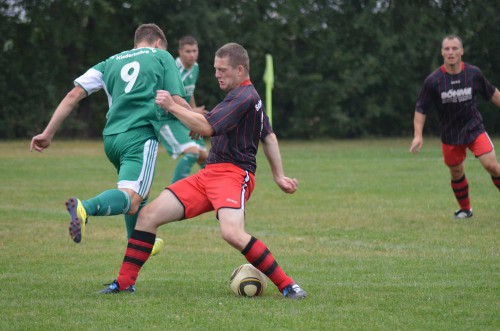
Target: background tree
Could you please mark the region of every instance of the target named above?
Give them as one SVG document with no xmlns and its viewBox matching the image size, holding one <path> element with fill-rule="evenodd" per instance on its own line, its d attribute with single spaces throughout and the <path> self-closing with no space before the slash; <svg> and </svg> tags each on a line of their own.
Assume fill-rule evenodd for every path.
<svg viewBox="0 0 500 331">
<path fill-rule="evenodd" d="M 264 98 L 263 74 L 266 53 L 273 54 L 275 67 L 275 84 L 273 100 L 274 127 L 280 137 L 305 139 L 320 138 L 348 138 L 374 136 L 411 136 L 414 105 L 421 85 L 428 74 L 441 64 L 440 43 L 444 35 L 455 32 L 463 37 L 465 50 L 464 60 L 480 67 L 493 84 L 500 86 L 500 67 L 496 58 L 499 53 L 500 14 L 497 1 L 439 0 L 392 1 L 388 0 L 244 0 L 240 1 L 178 0 L 150 0 L 134 1 L 112 0 L 0 0 L 0 138 L 27 138 L 43 129 L 61 98 L 71 89 L 73 80 L 91 66 L 115 53 L 132 47 L 133 34 L 138 24 L 155 22 L 165 30 L 169 44 L 169 51 L 176 57 L 179 37 L 190 33 L 199 40 L 201 74 L 197 90 L 197 101 L 211 109 L 223 96 L 213 77 L 213 55 L 216 49 L 227 42 L 238 42 L 246 47 L 251 58 L 251 79 Z M 60 129 L 57 136 L 78 137 L 98 137 L 104 126 L 107 102 L 103 92 L 85 100 Z M 487 129 L 493 135 L 500 133 L 500 112 L 491 104 L 479 101 Z M 436 133 L 438 128 L 437 115 L 432 111 L 426 127 L 428 133 Z"/>
</svg>

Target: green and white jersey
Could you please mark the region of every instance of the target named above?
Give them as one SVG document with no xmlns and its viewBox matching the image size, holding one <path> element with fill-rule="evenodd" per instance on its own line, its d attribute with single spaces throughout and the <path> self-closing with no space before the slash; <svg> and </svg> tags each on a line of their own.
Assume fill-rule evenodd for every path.
<svg viewBox="0 0 500 331">
<path fill-rule="evenodd" d="M 186 94 L 186 100 L 189 104 L 191 98 L 194 94 L 195 86 L 199 76 L 199 67 L 197 62 L 190 69 L 186 69 L 182 63 L 181 59 L 178 57 L 176 60 L 176 64 L 178 68 L 185 88 Z"/>
<path fill-rule="evenodd" d="M 155 104 L 156 91 L 160 89 L 169 91 L 173 95 L 179 95 L 185 98 L 185 90 L 177 67 L 174 59 L 168 51 L 152 48 L 131 49 L 115 55 L 96 65 L 74 81 L 75 85 L 80 85 L 89 95 L 104 88 L 108 98 L 109 109 L 106 116 L 107 119 L 103 135 L 110 135 L 125 132 L 131 129 L 148 125 L 157 126 L 160 120 L 165 117 L 165 111 Z"/>
</svg>

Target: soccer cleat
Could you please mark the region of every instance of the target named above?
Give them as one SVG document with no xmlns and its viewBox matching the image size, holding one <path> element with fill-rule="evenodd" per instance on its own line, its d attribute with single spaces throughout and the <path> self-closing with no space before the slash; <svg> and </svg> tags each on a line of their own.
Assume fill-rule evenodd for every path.
<svg viewBox="0 0 500 331">
<path fill-rule="evenodd" d="M 160 238 L 156 238 L 155 241 L 151 254 L 151 256 L 154 256 L 158 254 L 162 249 L 164 245 L 164 241 Z"/>
<path fill-rule="evenodd" d="M 71 218 L 69 229 L 69 233 L 74 242 L 77 243 L 81 242 L 85 232 L 85 226 L 87 222 L 87 213 L 80 200 L 74 197 L 66 200 L 66 207 L 70 214 Z"/>
<path fill-rule="evenodd" d="M 454 214 L 454 219 L 464 219 L 471 218 L 473 215 L 472 209 L 469 210 L 465 209 L 458 209 Z"/>
<path fill-rule="evenodd" d="M 298 284 L 294 283 L 293 283 L 285 287 L 282 291 L 282 293 L 285 298 L 294 299 L 302 299 L 306 297 L 307 296 L 307 292 L 302 289 Z"/>
<path fill-rule="evenodd" d="M 135 293 L 136 290 L 134 285 L 131 285 L 125 289 L 124 290 L 120 290 L 119 285 L 116 279 L 110 284 L 105 284 L 109 286 L 108 287 L 98 292 L 98 293 L 105 294 L 115 294 L 123 292 L 130 293 Z"/>
</svg>

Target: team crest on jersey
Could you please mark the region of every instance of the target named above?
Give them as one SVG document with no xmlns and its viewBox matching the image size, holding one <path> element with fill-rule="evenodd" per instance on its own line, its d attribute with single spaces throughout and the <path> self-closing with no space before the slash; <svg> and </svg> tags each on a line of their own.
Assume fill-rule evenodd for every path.
<svg viewBox="0 0 500 331">
<path fill-rule="evenodd" d="M 472 89 L 473 88 L 469 87 L 468 88 L 458 89 L 451 89 L 446 92 L 442 92 L 441 94 L 442 104 L 453 103 L 462 102 L 467 101 L 472 99 Z"/>
</svg>

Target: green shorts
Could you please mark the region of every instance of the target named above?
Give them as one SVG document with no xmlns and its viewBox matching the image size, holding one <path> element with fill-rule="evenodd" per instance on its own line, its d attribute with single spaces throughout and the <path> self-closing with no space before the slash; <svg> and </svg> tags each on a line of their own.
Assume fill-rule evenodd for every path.
<svg viewBox="0 0 500 331">
<path fill-rule="evenodd" d="M 116 168 L 118 175 L 118 188 L 126 188 L 131 189 L 144 198 L 148 196 L 154 177 L 158 146 L 158 142 L 154 131 L 152 127 L 140 127 L 123 133 L 104 136 L 104 149 L 107 156 L 110 161 Z"/>
<path fill-rule="evenodd" d="M 158 138 L 160 142 L 165 148 L 170 155 L 175 159 L 181 154 L 189 147 L 197 147 L 201 150 L 206 150 L 205 141 L 203 137 L 193 140 L 189 135 L 190 129 L 185 126 L 181 121 L 175 118 L 170 118 L 163 121 L 158 135 Z"/>
</svg>

